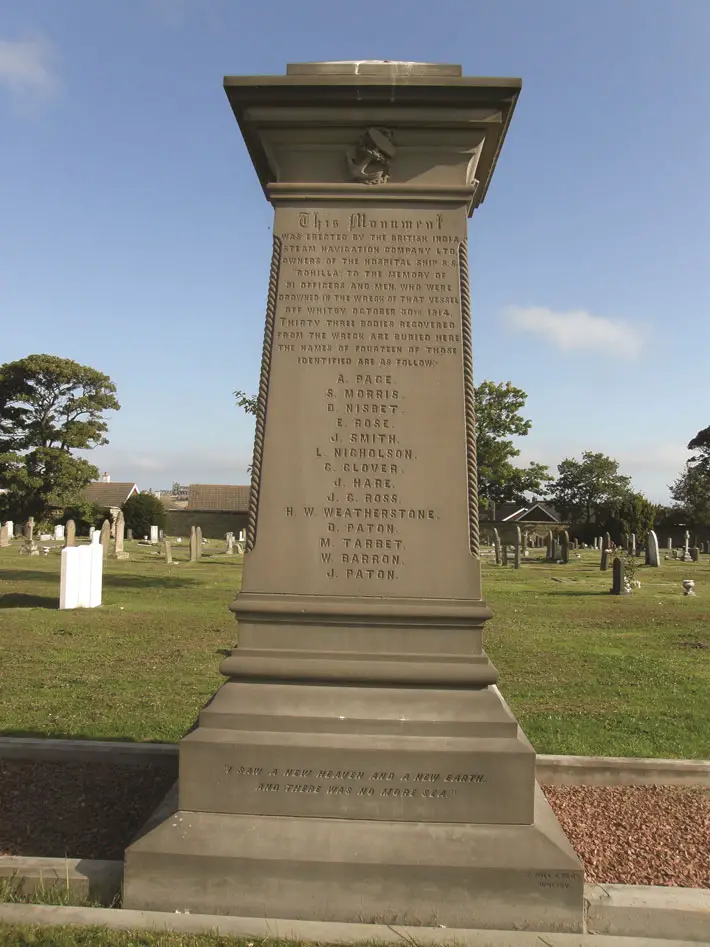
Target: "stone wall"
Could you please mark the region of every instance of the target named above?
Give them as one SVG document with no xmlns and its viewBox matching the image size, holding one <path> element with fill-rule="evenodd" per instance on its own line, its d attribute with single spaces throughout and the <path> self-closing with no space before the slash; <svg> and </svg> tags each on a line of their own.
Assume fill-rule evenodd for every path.
<svg viewBox="0 0 710 947">
<path fill-rule="evenodd" d="M 224 539 L 226 533 L 231 531 L 238 537 L 240 530 L 247 528 L 247 513 L 187 510 L 167 510 L 166 515 L 166 521 L 165 532 L 167 536 L 189 537 L 191 526 L 200 526 L 204 539 Z"/>
</svg>

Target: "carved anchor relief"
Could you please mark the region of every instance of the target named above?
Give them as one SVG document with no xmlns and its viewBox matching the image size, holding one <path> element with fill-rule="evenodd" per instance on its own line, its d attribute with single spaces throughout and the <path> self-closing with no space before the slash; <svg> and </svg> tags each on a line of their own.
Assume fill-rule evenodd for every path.
<svg viewBox="0 0 710 947">
<path fill-rule="evenodd" d="M 357 143 L 346 151 L 346 158 L 349 171 L 353 179 L 360 183 L 369 184 L 382 184 L 389 180 L 390 164 L 396 153 L 396 149 L 392 142 L 393 132 L 388 129 L 373 127 L 366 130 Z"/>
</svg>

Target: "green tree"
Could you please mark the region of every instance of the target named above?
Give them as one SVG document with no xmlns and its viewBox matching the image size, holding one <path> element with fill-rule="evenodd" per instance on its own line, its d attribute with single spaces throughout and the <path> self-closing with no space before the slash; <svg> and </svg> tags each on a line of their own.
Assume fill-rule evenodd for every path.
<svg viewBox="0 0 710 947">
<path fill-rule="evenodd" d="M 653 529 L 659 510 L 658 506 L 646 498 L 642 493 L 629 491 L 619 506 L 618 517 L 622 530 L 628 534 L 634 533 L 638 536 L 643 536 Z"/>
<path fill-rule="evenodd" d="M 696 453 L 687 461 L 683 472 L 670 487 L 670 495 L 689 526 L 710 525 L 710 426 L 698 432 L 686 447 Z"/>
<path fill-rule="evenodd" d="M 125 501 L 122 507 L 124 515 L 126 527 L 131 529 L 135 538 L 141 538 L 150 535 L 150 527 L 155 526 L 164 530 L 166 521 L 166 512 L 165 507 L 161 500 L 153 494 L 145 493 L 135 493 Z"/>
<path fill-rule="evenodd" d="M 19 520 L 32 516 L 39 520 L 67 506 L 83 506 L 82 492 L 87 483 L 98 476 L 98 469 L 82 458 L 75 457 L 71 451 L 89 449 L 108 443 L 104 412 L 121 408 L 115 396 L 115 385 L 108 376 L 71 360 L 49 355 L 32 355 L 0 366 L 0 485 L 8 491 L 0 496 L 0 512 Z"/>
<path fill-rule="evenodd" d="M 485 507 L 491 502 L 524 502 L 526 492 L 540 496 L 544 491 L 544 484 L 552 479 L 546 466 L 534 462 L 526 467 L 515 466 L 512 461 L 521 453 L 513 444 L 511 437 L 528 435 L 532 422 L 524 419 L 520 413 L 526 402 L 527 394 L 509 382 L 496 384 L 485 380 L 475 390 L 476 428 L 479 492 L 480 504 Z M 237 405 L 248 414 L 256 415 L 257 399 L 239 390 L 234 392 Z"/>
<path fill-rule="evenodd" d="M 475 390 L 476 433 L 479 491 L 481 506 L 486 507 L 492 502 L 524 502 L 526 492 L 539 496 L 546 491 L 545 484 L 552 479 L 546 466 L 534 462 L 526 467 L 517 466 L 512 461 L 521 454 L 510 438 L 514 436 L 524 436 L 528 434 L 532 422 L 522 417 L 521 413 L 528 395 L 510 382 L 502 383 L 483 381 Z"/>
<path fill-rule="evenodd" d="M 565 519 L 583 523 L 588 527 L 592 522 L 599 523 L 618 512 L 630 491 L 630 477 L 619 474 L 619 462 L 599 452 L 583 452 L 581 461 L 571 458 L 564 459 L 558 466 L 558 478 L 550 489 L 550 498 Z"/>
<path fill-rule="evenodd" d="M 248 396 L 245 392 L 238 390 L 233 393 L 235 397 L 237 406 L 242 408 L 246 413 L 255 416 L 257 412 L 257 406 L 258 398 L 255 396 Z"/>
</svg>

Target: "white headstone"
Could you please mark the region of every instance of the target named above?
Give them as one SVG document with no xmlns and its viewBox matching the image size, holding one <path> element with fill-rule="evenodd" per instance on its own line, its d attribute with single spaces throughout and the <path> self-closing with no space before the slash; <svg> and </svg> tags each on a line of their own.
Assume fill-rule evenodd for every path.
<svg viewBox="0 0 710 947">
<path fill-rule="evenodd" d="M 55 541 L 63 541 L 65 537 L 65 527 L 61 524 L 57 524 L 54 528 L 54 532 L 53 537 Z"/>
<path fill-rule="evenodd" d="M 156 525 L 151 525 L 150 530 L 150 540 L 151 544 L 159 543 L 159 527 Z"/>
<path fill-rule="evenodd" d="M 239 531 L 239 542 L 241 543 L 245 543 L 246 541 L 246 531 L 247 530 L 243 529 Z"/>
<path fill-rule="evenodd" d="M 9 539 L 14 539 L 14 521 L 8 520 L 5 525 L 7 526 Z"/>
<path fill-rule="evenodd" d="M 59 609 L 90 608 L 100 606 L 102 601 L 103 548 L 100 542 L 99 532 L 95 532 L 89 545 L 65 547 L 61 554 L 60 591 Z"/>
<path fill-rule="evenodd" d="M 94 526 L 89 527 L 89 536 L 90 540 L 93 539 L 94 534 L 96 531 Z"/>
</svg>

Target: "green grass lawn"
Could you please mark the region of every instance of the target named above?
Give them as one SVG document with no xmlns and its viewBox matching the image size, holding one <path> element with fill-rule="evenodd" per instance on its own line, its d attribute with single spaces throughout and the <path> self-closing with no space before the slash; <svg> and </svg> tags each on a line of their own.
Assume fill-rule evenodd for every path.
<svg viewBox="0 0 710 947">
<path fill-rule="evenodd" d="M 294 947 L 294 942 L 237 939 L 216 935 L 193 935 L 164 932 L 116 931 L 103 928 L 11 925 L 0 924 L 0 947 L 287 947 Z"/>
<path fill-rule="evenodd" d="M 532 559 L 518 572 L 484 563 L 484 589 L 495 614 L 485 633 L 486 648 L 499 669 L 501 689 L 538 752 L 601 755 L 710 758 L 710 560 L 695 564 L 663 562 L 661 569 L 639 568 L 642 587 L 629 597 L 610 596 L 611 572 L 599 572 L 597 553 L 588 552 L 565 567 Z M 104 606 L 96 610 L 58 611 L 59 554 L 27 558 L 18 555 L 19 543 L 0 551 L 0 734 L 176 742 L 193 722 L 201 706 L 221 682 L 218 663 L 236 639 L 236 624 L 227 607 L 240 583 L 242 558 L 223 556 L 224 542 L 213 542 L 200 563 L 189 563 L 187 546 L 172 546 L 176 564 L 169 566 L 150 548 L 127 542 L 130 561 L 107 560 L 104 577 Z M 684 598 L 680 581 L 695 577 L 697 596 Z"/>
</svg>

